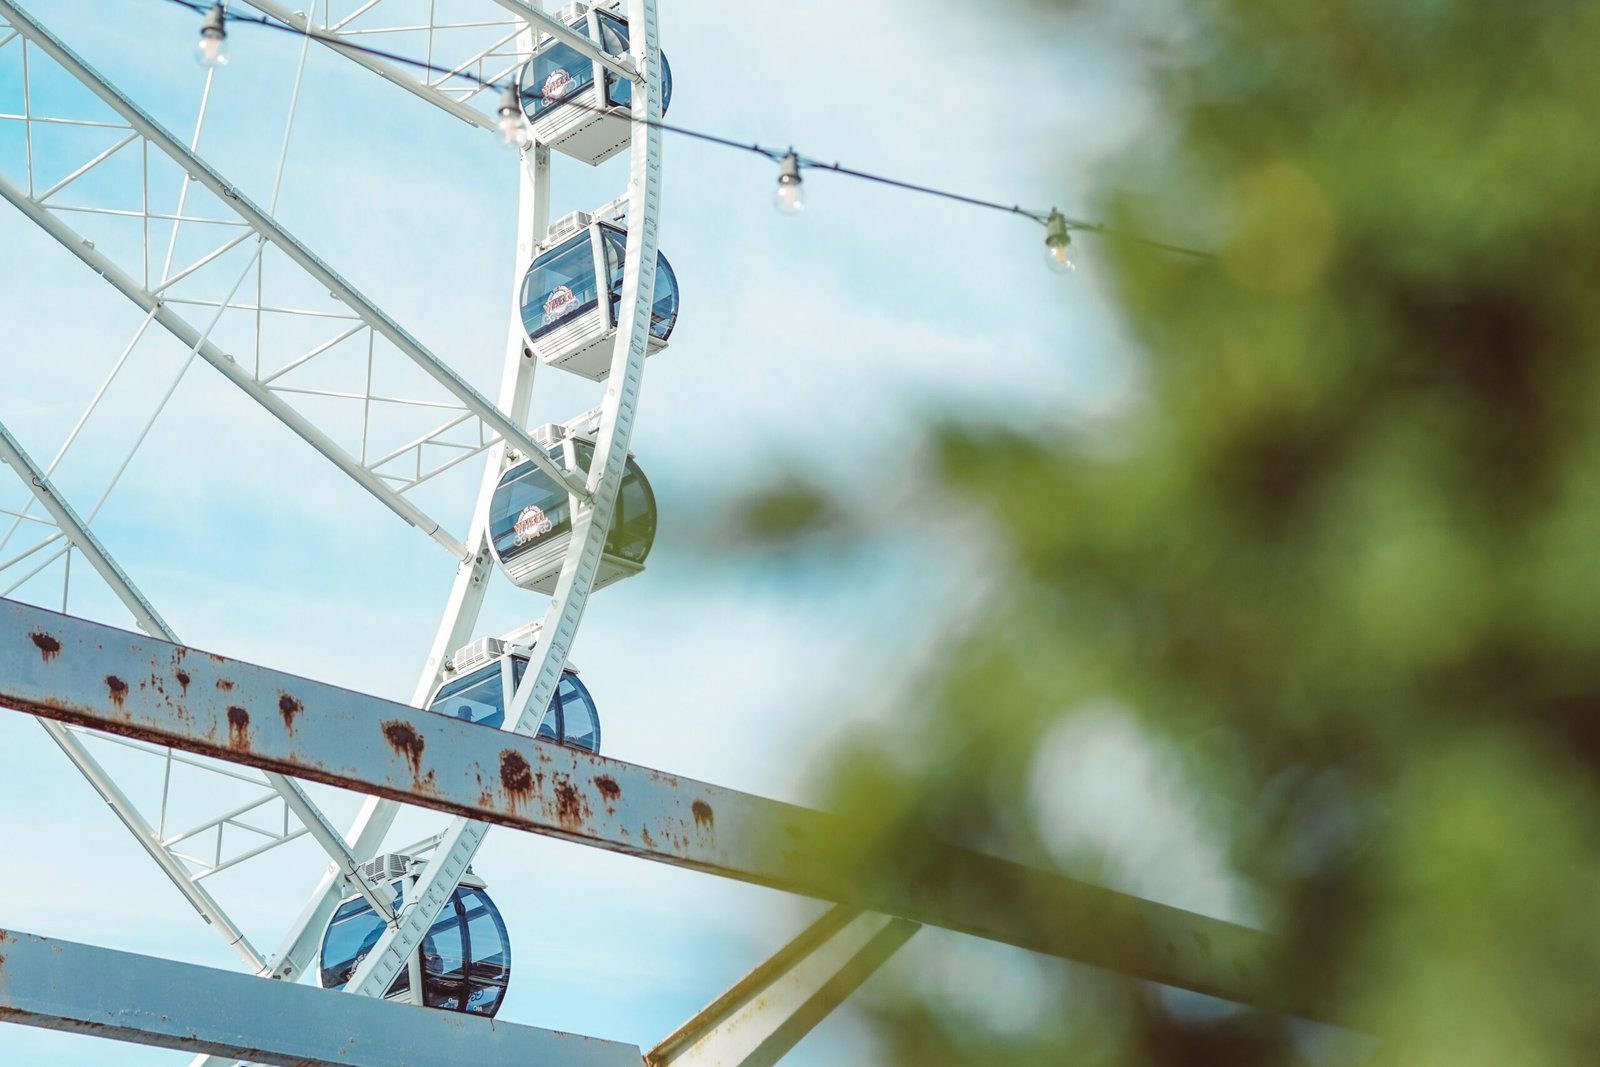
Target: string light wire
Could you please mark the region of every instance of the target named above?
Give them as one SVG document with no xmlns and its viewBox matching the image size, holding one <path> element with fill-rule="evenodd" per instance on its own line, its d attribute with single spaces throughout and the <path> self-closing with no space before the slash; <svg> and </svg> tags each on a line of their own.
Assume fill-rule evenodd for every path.
<svg viewBox="0 0 1600 1067">
<path fill-rule="evenodd" d="M 638 119 L 625 115 L 631 122 L 678 136 L 757 155 L 781 165 L 787 156 L 794 155 L 800 168 L 828 172 L 905 191 L 1030 219 L 1046 227 L 1053 216 L 1061 218 L 1068 230 L 1086 232 L 1179 255 L 1211 260 L 1217 258 L 1211 252 L 1150 239 L 1110 228 L 1102 224 L 1066 216 L 1053 209 L 1032 209 L 999 201 L 975 197 L 820 160 L 793 152 L 792 148 L 779 149 L 737 140 L 658 120 Z M 516 93 L 515 84 L 488 81 L 469 71 L 442 67 L 410 56 L 357 44 L 307 25 L 299 26 L 268 17 L 240 15 L 224 10 L 224 22 L 252 25 L 314 39 L 338 50 L 349 51 L 394 62 L 443 77 L 462 79 L 481 89 Z M 610 114 L 609 109 L 570 100 L 547 98 L 540 92 L 524 91 L 521 99 L 552 103 L 596 113 Z M 204 0 L 168 0 L 202 16 L 211 11 L 215 4 Z"/>
</svg>

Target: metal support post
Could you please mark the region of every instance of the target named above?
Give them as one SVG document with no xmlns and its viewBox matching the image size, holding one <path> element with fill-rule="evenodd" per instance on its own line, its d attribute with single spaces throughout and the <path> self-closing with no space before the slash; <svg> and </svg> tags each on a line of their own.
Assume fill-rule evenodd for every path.
<svg viewBox="0 0 1600 1067">
<path fill-rule="evenodd" d="M 644 1062 L 651 1067 L 771 1067 L 866 980 L 921 927 L 916 923 L 836 905 L 788 944 L 647 1053 Z"/>
</svg>

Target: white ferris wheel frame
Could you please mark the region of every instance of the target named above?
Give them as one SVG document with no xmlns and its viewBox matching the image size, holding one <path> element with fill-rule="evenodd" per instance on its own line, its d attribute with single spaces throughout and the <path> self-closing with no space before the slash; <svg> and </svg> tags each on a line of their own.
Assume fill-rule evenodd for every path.
<svg viewBox="0 0 1600 1067">
<path fill-rule="evenodd" d="M 625 271 L 610 373 L 600 405 L 568 425 L 594 433 L 594 458 L 587 475 L 569 473 L 547 456 L 526 430 L 536 362 L 526 350 L 519 315 L 513 307 L 497 403 L 489 401 L 273 218 L 13 1 L 0 0 L 0 47 L 20 49 L 25 113 L 15 116 L 29 132 L 26 175 L 18 181 L 0 171 L 0 195 L 146 313 L 139 335 L 152 323 L 161 326 L 344 472 L 349 478 L 457 557 L 457 575 L 412 698 L 421 707 L 444 676 L 449 655 L 472 637 L 494 567 L 489 550 L 488 506 L 512 449 L 564 484 L 575 499 L 572 537 L 553 596 L 542 618 L 509 636 L 538 660 L 516 691 L 505 728 L 533 736 L 558 682 L 595 578 L 625 467 L 648 346 L 660 202 L 662 88 L 654 1 L 627 0 L 631 55 L 611 56 L 561 22 L 521 0 L 493 0 L 508 13 L 507 32 L 471 55 L 452 57 L 452 72 L 475 72 L 482 82 L 504 81 L 530 56 L 539 33 L 553 36 L 634 83 L 628 190 L 607 208 L 628 215 Z M 313 963 L 323 927 L 341 898 L 359 891 L 390 925 L 346 990 L 380 996 L 436 918 L 485 835 L 488 824 L 459 818 L 433 840 L 425 876 L 399 913 L 359 868 L 379 851 L 401 805 L 369 797 L 348 835 L 338 833 L 292 778 L 217 770 L 268 788 L 259 798 L 172 834 L 149 822 L 79 735 L 87 732 L 41 719 L 41 723 L 188 900 L 255 973 L 292 981 Z M 448 413 L 441 427 L 386 454 L 368 455 L 365 421 L 359 450 L 345 447 L 292 403 L 294 392 L 279 380 L 345 340 L 364 333 L 370 345 L 385 341 L 437 383 L 445 396 L 414 403 Z M 221 301 L 181 300 L 177 285 L 253 240 L 257 265 L 266 246 L 278 250 L 349 312 L 334 338 L 264 374 L 259 344 L 253 365 L 213 342 L 211 330 L 228 310 L 296 314 L 296 309 L 236 304 L 243 274 Z M 318 841 L 331 860 L 321 883 L 270 957 L 256 949 L 201 880 L 305 834 Z M 178 639 L 90 528 L 94 511 L 85 518 L 64 499 L 42 466 L 0 424 L 0 456 L 21 478 L 49 519 L 14 511 L 12 529 L 30 521 L 55 532 L 0 568 L 55 548 L 19 585 L 64 554 L 80 553 L 152 637 Z M 117 153 L 132 148 L 144 153 L 146 181 L 140 205 L 146 243 L 141 271 L 115 260 L 69 223 L 72 212 L 129 216 L 129 210 L 53 199 Z M 451 114 L 492 131 L 497 121 L 471 105 L 484 91 L 445 77 L 420 77 L 338 43 L 389 30 L 369 25 L 382 0 L 370 0 L 336 23 L 324 3 L 321 23 L 267 0 L 248 0 L 264 13 L 337 40 L 321 42 Z M 45 189 L 35 180 L 32 129 L 43 121 L 123 130 L 119 142 Z M 470 526 L 459 539 L 404 494 L 451 466 L 480 454 L 487 459 Z M 521 151 L 515 277 L 522 277 L 549 228 L 550 151 L 536 144 Z M 107 121 L 38 113 L 29 90 L 30 48 L 90 90 L 115 116 Z M 152 228 L 202 223 L 222 224 L 231 235 L 198 260 L 173 271 L 171 243 L 159 277 L 150 278 Z M 245 826 L 240 816 L 275 801 L 283 806 L 283 831 L 240 855 L 222 856 L 223 828 Z M 183 192 L 171 213 L 152 208 L 148 160 L 154 151 L 183 170 Z M 185 214 L 191 184 L 215 194 L 232 218 Z M 215 833 L 216 861 L 208 865 L 191 854 L 194 840 Z M 426 28 L 432 57 L 435 37 L 468 24 L 435 21 Z M 457 450 L 438 466 L 424 465 L 429 448 Z M 364 405 L 413 403 L 370 390 Z M 465 424 L 477 431 L 465 446 L 448 438 Z M 206 327 L 191 321 L 192 307 L 212 316 Z M 167 748 L 166 760 L 205 766 Z"/>
</svg>

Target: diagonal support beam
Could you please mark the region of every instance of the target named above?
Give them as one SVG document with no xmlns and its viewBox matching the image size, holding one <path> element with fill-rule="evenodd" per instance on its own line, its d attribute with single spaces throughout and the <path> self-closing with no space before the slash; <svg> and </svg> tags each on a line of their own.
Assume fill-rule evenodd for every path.
<svg viewBox="0 0 1600 1067">
<path fill-rule="evenodd" d="M 956 930 L 1169 985 L 1335 1024 L 1342 1021 L 1318 1003 L 1287 1002 L 1269 969 L 1283 948 L 1273 935 L 954 846 L 916 840 L 890 844 L 906 859 L 897 877 L 865 882 L 854 872 L 852 821 L 485 727 L 18 603 L 0 600 L 0 703 L 19 710 L 549 836 Z M 175 681 L 180 670 L 191 679 L 185 693 Z"/>
<path fill-rule="evenodd" d="M 331 268 L 273 218 L 156 121 L 11 0 L 0 0 L 0 16 L 115 112 L 153 146 L 179 165 L 192 179 L 221 199 L 233 212 L 360 317 L 495 432 L 584 502 L 592 498 L 584 479 L 550 460 L 528 433 Z M 13 192 L 6 196 L 38 223 L 45 211 L 28 196 L 22 198 L 38 210 L 28 211 Z M 457 543 L 450 546 L 459 558 L 465 558 L 465 550 Z"/>
<path fill-rule="evenodd" d="M 248 371 L 182 317 L 85 240 L 52 213 L 32 202 L 20 188 L 0 175 L 0 198 L 7 200 L 180 341 L 194 351 L 279 420 L 410 525 L 414 525 L 461 560 L 468 551 L 438 522 L 362 465 L 317 426 L 250 375 Z"/>
<path fill-rule="evenodd" d="M 143 630 L 152 636 L 171 638 L 173 631 L 133 583 L 67 501 L 60 495 L 44 470 L 38 466 L 4 425 L 0 422 L 0 461 L 13 468 L 59 529 L 84 556 L 113 592 L 117 594 Z"/>
<path fill-rule="evenodd" d="M 878 969 L 921 927 L 917 923 L 859 911 L 836 905 L 803 932 L 645 1055 L 647 1067 L 771 1067 Z"/>
<path fill-rule="evenodd" d="M 311 987 L 0 929 L 0 1020 L 177 1050 L 208 1053 L 283 1067 L 421 1067 L 428 1064 L 511 1064 L 556 1067 L 639 1067 L 639 1051 L 633 1046 L 451 1012 L 425 1010 Z"/>
</svg>

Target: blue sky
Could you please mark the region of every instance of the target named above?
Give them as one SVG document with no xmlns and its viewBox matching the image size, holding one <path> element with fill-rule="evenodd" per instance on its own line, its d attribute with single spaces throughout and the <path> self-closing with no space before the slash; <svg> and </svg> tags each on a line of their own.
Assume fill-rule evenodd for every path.
<svg viewBox="0 0 1600 1067">
<path fill-rule="evenodd" d="M 1044 270 L 1041 229 L 1025 221 L 812 172 L 804 216 L 785 219 L 769 208 L 776 168 L 756 157 L 668 137 L 661 244 L 683 287 L 683 312 L 670 348 L 650 361 L 633 448 L 661 500 L 661 532 L 647 572 L 593 599 L 573 656 L 601 707 L 608 755 L 801 803 L 829 740 L 869 719 L 893 731 L 907 674 L 982 591 L 988 546 L 934 529 L 837 557 L 729 558 L 707 549 L 727 495 L 786 469 L 846 488 L 863 507 L 894 508 L 894 484 L 919 462 L 915 427 L 929 412 L 960 412 L 1048 425 L 1091 419 L 1123 403 L 1138 381 L 1085 238 L 1073 277 Z M 959 4 L 815 2 L 787 5 L 664 4 L 660 31 L 676 77 L 673 122 L 978 195 L 1082 213 L 1095 162 L 1150 131 L 1136 74 L 1117 54 L 1012 14 Z M 408 699 L 452 577 L 449 557 L 387 512 L 204 365 L 191 367 L 95 526 L 114 554 L 186 641 L 395 699 Z M 278 214 L 308 245 L 488 394 L 495 390 L 513 283 L 514 157 L 494 140 L 335 57 L 312 52 Z M 504 1017 L 649 1046 L 787 938 L 820 907 L 812 902 L 538 838 L 495 832 L 476 863 L 510 924 L 517 961 Z M 0 715 L 0 809 L 9 815 L 0 925 L 219 966 L 234 963 L 33 723 Z M 141 315 L 18 213 L 0 209 L 0 417 L 38 459 L 51 456 Z M 28 8 L 172 130 L 187 135 L 204 76 L 189 58 L 198 20 L 162 0 L 106 0 L 90 19 L 70 0 L 34 0 Z M 296 57 L 286 37 L 238 29 L 199 151 L 261 202 L 267 199 Z M 952 935 L 924 932 L 890 965 L 997 1027 L 1025 1026 L 1069 968 Z M 1174 793 L 1152 802 L 1122 871 L 1130 888 L 1216 914 L 1239 908 Z M 178 344 L 151 334 L 58 480 L 85 509 L 183 359 Z M 273 945 L 321 867 L 313 849 L 289 846 L 280 861 L 219 877 L 217 891 L 263 945 Z M 181 1064 L 183 1056 L 4 1026 L 0 1059 L 21 1064 Z M 1119 797 L 1164 778 L 1156 755 L 1135 775 L 1070 790 L 1036 785 L 1040 805 L 1101 807 L 1093 839 L 1118 840 Z M 558 157 L 553 213 L 596 206 L 623 191 L 621 161 L 592 170 Z M 871 1040 L 847 1008 L 799 1047 L 792 1063 L 873 1062 Z M 565 418 L 598 402 L 593 386 L 547 370 L 536 383 L 536 422 Z M 1056 746 L 1094 783 L 1093 751 L 1136 762 L 1143 749 L 1111 713 L 1105 731 Z M 499 583 L 479 630 L 498 633 L 543 613 L 545 599 Z M 465 530 L 476 471 L 429 489 L 427 503 Z M 72 610 L 125 623 L 110 599 L 78 581 Z M 437 830 L 444 819 L 422 811 L 405 817 L 394 843 Z M 16 61 L 0 51 L 0 108 L 12 109 Z M 316 788 L 337 823 L 347 823 L 356 799 Z M 0 165 L 12 166 L 16 135 L 0 128 Z M 24 493 L 0 478 L 0 503 L 19 505 Z M 23 591 L 48 603 L 45 581 Z"/>
</svg>

